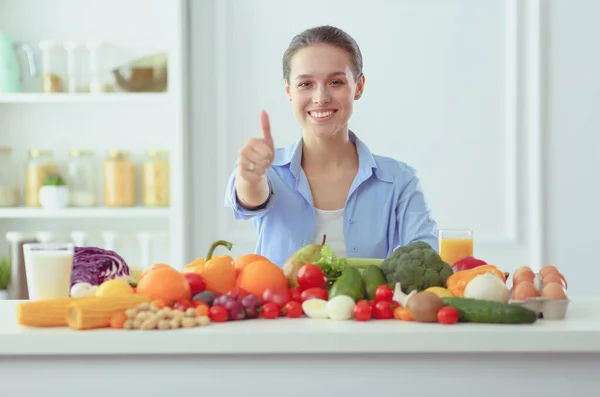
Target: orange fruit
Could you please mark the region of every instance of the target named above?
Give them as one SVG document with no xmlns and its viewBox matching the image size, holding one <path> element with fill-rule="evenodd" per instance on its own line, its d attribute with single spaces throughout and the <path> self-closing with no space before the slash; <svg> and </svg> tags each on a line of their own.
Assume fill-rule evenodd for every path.
<svg viewBox="0 0 600 397">
<path fill-rule="evenodd" d="M 157 263 L 147 268 L 141 273 L 140 278 L 141 279 L 142 278 L 151 271 L 158 269 L 165 268 L 176 270 L 172 268 L 172 267 L 166 264 L 161 263 Z"/>
<path fill-rule="evenodd" d="M 247 254 L 239 256 L 235 259 L 234 264 L 236 271 L 236 276 L 239 276 L 239 274 L 243 268 L 252 263 L 258 261 L 270 261 L 262 255 L 250 253 L 252 254 Z"/>
<path fill-rule="evenodd" d="M 140 281 L 137 286 L 137 293 L 148 296 L 153 300 L 162 300 L 166 303 L 181 300 L 191 301 L 191 290 L 187 281 L 182 273 L 170 268 L 157 268 L 146 274 Z"/>
<path fill-rule="evenodd" d="M 263 260 L 250 263 L 242 269 L 236 281 L 236 286 L 245 290 L 249 293 L 258 297 L 261 299 L 265 289 L 270 288 L 288 288 L 288 281 L 282 269 L 268 260 Z"/>
</svg>

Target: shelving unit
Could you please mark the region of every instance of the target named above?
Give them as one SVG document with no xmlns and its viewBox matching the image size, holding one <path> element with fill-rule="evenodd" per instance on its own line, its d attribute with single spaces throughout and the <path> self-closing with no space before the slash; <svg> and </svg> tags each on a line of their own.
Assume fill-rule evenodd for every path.
<svg viewBox="0 0 600 397">
<path fill-rule="evenodd" d="M 0 93 L 0 145 L 13 148 L 13 160 L 22 170 L 19 180 L 23 181 L 28 149 L 53 149 L 60 170 L 64 170 L 69 149 L 92 149 L 97 166 L 98 186 L 102 186 L 102 164 L 109 149 L 129 150 L 138 167 L 146 150 L 168 150 L 170 154 L 170 208 L 133 207 L 113 208 L 104 207 L 70 208 L 54 211 L 28 207 L 0 208 L 0 258 L 8 251 L 2 242 L 7 231 L 50 231 L 66 237 L 74 230 L 87 232 L 94 237 L 92 244 L 102 244 L 98 236 L 105 232 L 116 233 L 124 239 L 117 244 L 126 261 L 136 264 L 140 262 L 138 235 L 148 232 L 168 236 L 165 240 L 153 245 L 157 260 L 163 261 L 167 252 L 169 264 L 177 268 L 183 267 L 188 259 L 188 204 L 186 198 L 189 174 L 187 153 L 186 92 L 187 0 L 137 0 L 92 0 L 85 2 L 74 0 L 56 0 L 48 4 L 34 0 L 0 0 L 0 31 L 7 33 L 15 42 L 28 44 L 34 49 L 38 72 L 42 69 L 38 43 L 43 40 L 70 41 L 101 41 L 115 45 L 118 49 L 120 65 L 145 56 L 164 52 L 168 53 L 168 91 L 161 93 L 42 93 L 40 83 L 29 79 L 25 62 L 21 65 L 24 90 L 20 93 Z M 141 168 L 137 168 L 138 189 L 140 189 Z M 98 199 L 102 198 L 102 190 L 98 190 Z M 18 58 L 24 62 L 23 53 Z"/>
</svg>

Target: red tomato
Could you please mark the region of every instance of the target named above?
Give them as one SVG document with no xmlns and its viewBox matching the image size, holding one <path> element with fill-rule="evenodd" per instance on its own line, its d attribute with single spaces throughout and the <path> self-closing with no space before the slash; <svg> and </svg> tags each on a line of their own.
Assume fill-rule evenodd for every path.
<svg viewBox="0 0 600 397">
<path fill-rule="evenodd" d="M 365 300 L 361 300 L 354 306 L 353 311 L 354 317 L 356 321 L 367 321 L 371 319 L 372 315 L 372 308 L 370 304 L 366 301 Z"/>
<path fill-rule="evenodd" d="M 313 264 L 306 264 L 299 269 L 297 273 L 297 281 L 299 286 L 302 291 L 312 288 L 325 288 L 327 281 L 325 274 L 322 269 L 318 266 Z"/>
<path fill-rule="evenodd" d="M 188 283 L 190 287 L 191 291 L 191 297 L 199 293 L 204 291 L 206 289 L 206 285 L 205 281 L 201 275 L 194 273 L 184 273 L 184 276 Z"/>
<path fill-rule="evenodd" d="M 262 298 L 264 303 L 274 303 L 277 307 L 282 308 L 291 300 L 290 291 L 286 288 L 267 288 L 264 292 Z"/>
<path fill-rule="evenodd" d="M 443 324 L 453 324 L 457 322 L 459 318 L 459 314 L 457 310 L 454 308 L 450 306 L 446 306 L 437 311 L 437 315 L 438 321 Z"/>
<path fill-rule="evenodd" d="M 300 317 L 303 313 L 303 311 L 301 303 L 297 301 L 293 300 L 288 302 L 285 306 L 283 310 L 284 311 L 286 316 L 290 318 L 296 318 Z"/>
<path fill-rule="evenodd" d="M 389 319 L 393 318 L 393 314 L 392 303 L 391 301 L 379 301 L 375 303 L 375 307 L 374 311 L 376 320 L 377 319 Z"/>
<path fill-rule="evenodd" d="M 393 297 L 393 290 L 389 287 L 384 284 L 379 286 L 376 290 L 375 295 L 375 300 L 376 302 L 381 301 L 392 301 Z"/>
<path fill-rule="evenodd" d="M 316 288 L 311 288 L 304 290 L 301 294 L 301 302 L 303 302 L 309 299 L 315 298 L 324 300 L 328 300 L 328 292 L 326 289 L 322 288 L 318 288 L 314 287 Z"/>
<path fill-rule="evenodd" d="M 192 303 L 190 301 L 180 300 L 181 301 L 177 301 L 173 306 L 173 309 L 176 310 L 180 310 L 185 312 L 188 308 L 192 307 Z"/>
<path fill-rule="evenodd" d="M 291 299 L 295 301 L 302 302 L 301 295 L 301 291 L 300 287 L 293 287 L 289 289 Z"/>
<path fill-rule="evenodd" d="M 227 295 L 231 296 L 236 299 L 240 298 L 241 299 L 250 294 L 245 290 L 243 289 L 238 287 L 234 287 L 227 292 Z"/>
<path fill-rule="evenodd" d="M 221 306 L 214 306 L 209 309 L 209 318 L 214 322 L 226 322 L 228 319 L 228 313 L 226 308 Z"/>
<path fill-rule="evenodd" d="M 278 317 L 280 312 L 279 308 L 276 304 L 271 302 L 267 302 L 262 306 L 261 311 L 261 316 L 266 319 L 274 319 Z"/>
</svg>

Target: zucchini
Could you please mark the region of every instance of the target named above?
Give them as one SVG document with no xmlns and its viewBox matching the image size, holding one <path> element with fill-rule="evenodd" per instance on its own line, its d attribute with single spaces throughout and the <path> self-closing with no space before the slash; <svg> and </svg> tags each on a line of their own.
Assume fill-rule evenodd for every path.
<svg viewBox="0 0 600 397">
<path fill-rule="evenodd" d="M 488 301 L 477 299 L 454 297 L 441 298 L 444 305 L 450 306 L 456 309 L 459 314 L 459 321 L 478 323 L 507 324 L 531 324 L 537 321 L 538 317 L 535 311 L 529 309 L 516 304 Z"/>
</svg>

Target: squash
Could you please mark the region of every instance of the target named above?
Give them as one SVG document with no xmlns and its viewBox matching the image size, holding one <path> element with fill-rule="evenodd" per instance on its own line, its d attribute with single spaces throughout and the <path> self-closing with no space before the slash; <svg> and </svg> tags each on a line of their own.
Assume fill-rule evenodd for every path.
<svg viewBox="0 0 600 397">
<path fill-rule="evenodd" d="M 449 291 L 456 297 L 464 297 L 464 291 L 468 283 L 477 276 L 491 272 L 498 276 L 505 284 L 507 276 L 494 265 L 489 264 L 476 267 L 471 269 L 459 271 L 453 274 L 447 279 L 446 286 Z"/>
</svg>

